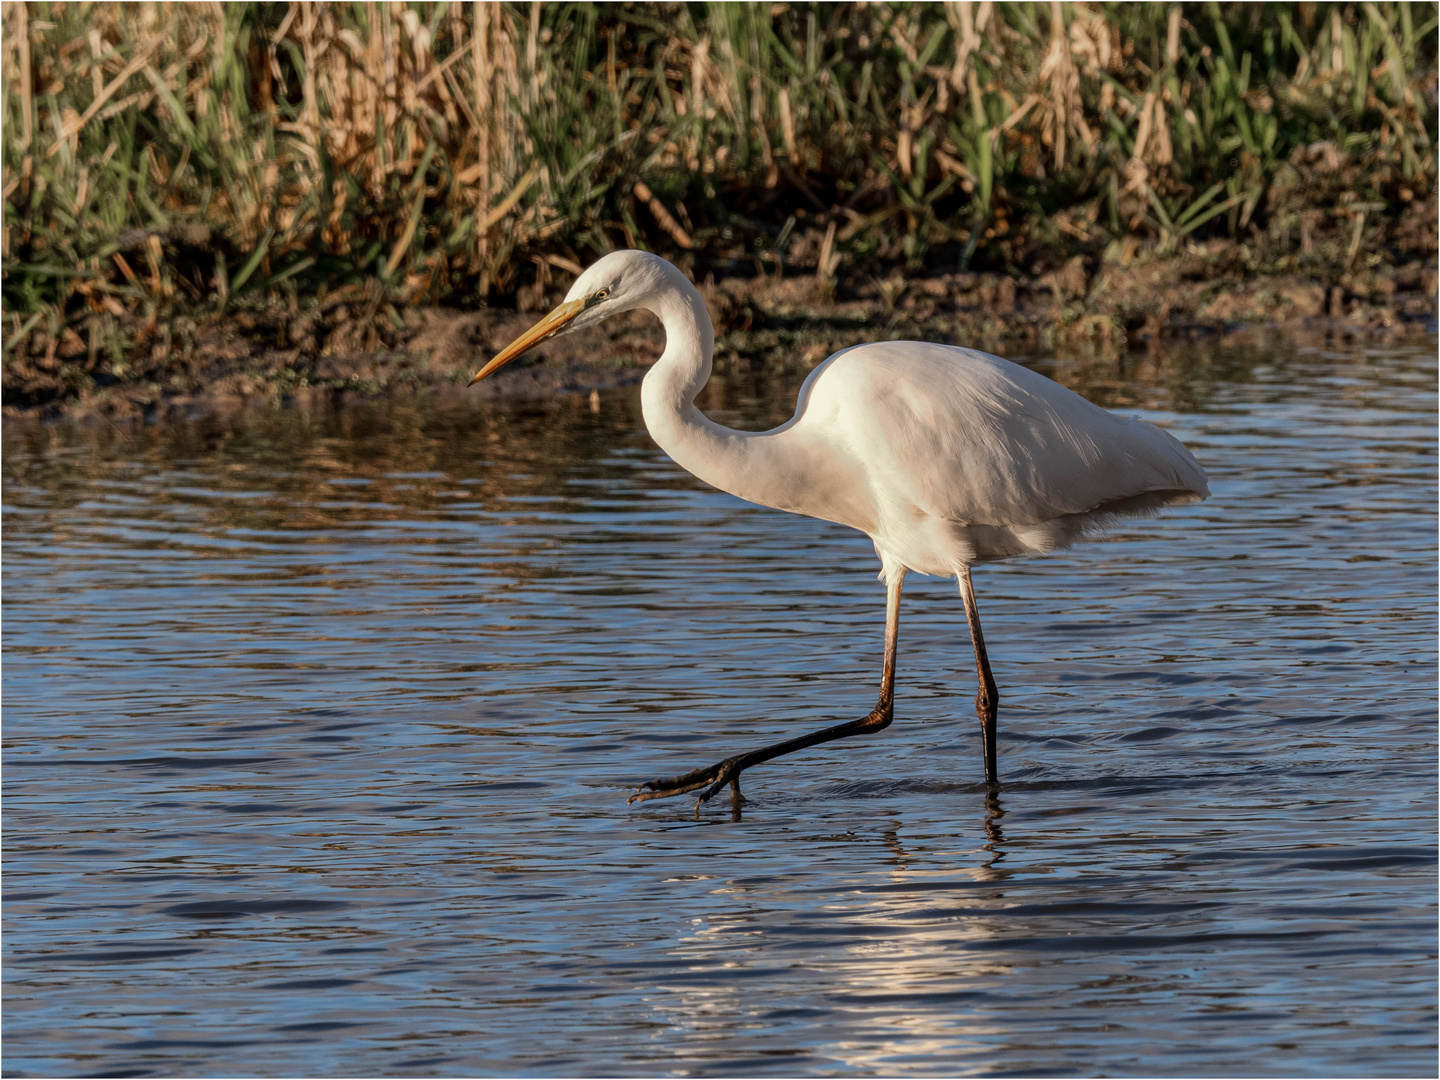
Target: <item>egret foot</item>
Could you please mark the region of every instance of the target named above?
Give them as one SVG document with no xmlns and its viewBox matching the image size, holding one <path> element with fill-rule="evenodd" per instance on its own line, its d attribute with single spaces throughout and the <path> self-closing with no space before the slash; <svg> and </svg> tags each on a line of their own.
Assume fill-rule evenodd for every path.
<svg viewBox="0 0 1440 1080">
<path fill-rule="evenodd" d="M 738 802 L 743 801 L 738 781 L 743 770 L 782 755 L 847 736 L 884 730 L 892 722 L 893 702 L 884 698 L 873 711 L 863 719 L 829 727 L 813 733 L 757 750 L 727 758 L 713 765 L 671 778 L 646 782 L 627 800 L 627 804 L 680 795 L 701 789 L 695 805 L 696 811 L 727 785 L 731 785 L 733 798 Z"/>
<path fill-rule="evenodd" d="M 684 794 L 702 789 L 695 804 L 697 816 L 700 807 L 729 783 L 732 788 L 732 798 L 736 809 L 744 800 L 740 793 L 739 778 L 744 770 L 779 756 L 847 736 L 877 732 L 889 726 L 893 716 L 895 663 L 898 641 L 898 614 L 904 570 L 898 569 L 887 577 L 887 611 L 884 658 L 879 699 L 874 709 L 864 718 L 830 727 L 767 747 L 727 758 L 713 765 L 671 778 L 646 782 L 627 800 L 627 804 Z"/>
<path fill-rule="evenodd" d="M 727 783 L 733 783 L 737 797 L 739 793 L 738 781 L 741 767 L 736 768 L 742 757 L 734 756 L 710 766 L 697 769 L 682 775 L 643 783 L 635 793 L 627 799 L 627 805 L 650 800 L 670 797 L 705 788 L 697 800 L 696 807 L 708 800 Z"/>
</svg>

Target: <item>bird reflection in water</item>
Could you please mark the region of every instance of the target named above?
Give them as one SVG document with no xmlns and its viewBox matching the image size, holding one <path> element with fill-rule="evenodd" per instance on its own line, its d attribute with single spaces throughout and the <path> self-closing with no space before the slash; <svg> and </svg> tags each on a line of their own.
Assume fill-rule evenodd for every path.
<svg viewBox="0 0 1440 1080">
<path fill-rule="evenodd" d="M 787 1057 L 822 1063 L 830 1070 L 894 1075 L 897 1062 L 925 1057 L 950 1063 L 979 1062 L 1006 1033 L 1008 1022 L 990 1001 L 993 990 L 1014 974 L 1017 957 L 1007 946 L 1006 900 L 996 887 L 1013 872 L 1003 868 L 1002 802 L 994 791 L 976 801 L 974 787 L 951 788 L 968 819 L 959 829 L 969 842 L 951 847 L 952 830 L 935 830 L 929 817 L 911 820 L 897 807 L 867 827 L 827 834 L 821 848 L 848 868 L 844 886 L 816 893 L 801 874 L 717 879 L 703 914 L 681 928 L 670 952 L 675 963 L 649 1000 L 657 1028 L 672 1033 L 686 1065 L 730 1072 L 710 1056 L 721 1051 L 716 1032 L 743 1024 L 747 1052 L 759 1060 Z M 804 1003 L 797 1009 L 769 1009 L 757 1004 L 757 986 L 771 993 L 790 992 Z"/>
<path fill-rule="evenodd" d="M 1004 841 L 1004 835 L 999 820 L 1004 817 L 1005 812 L 1000 801 L 998 790 L 991 788 L 986 794 L 984 828 L 986 840 L 981 849 L 989 853 L 989 857 L 983 864 L 982 871 L 991 874 L 997 879 L 1003 877 L 1004 873 L 995 869 L 996 865 L 1007 856 L 1000 846 Z"/>
<path fill-rule="evenodd" d="M 731 809 L 731 821 L 736 822 L 742 821 L 742 806 L 748 801 L 743 795 L 740 789 L 738 776 L 736 777 L 730 787 L 731 797 L 730 801 Z M 694 816 L 698 821 L 700 817 L 700 805 L 697 800 L 694 810 Z"/>
<path fill-rule="evenodd" d="M 895 821 L 887 828 L 882 831 L 882 839 L 885 845 L 892 853 L 894 857 L 892 863 L 898 869 L 904 869 L 910 855 L 906 852 L 900 839 L 901 822 Z"/>
</svg>

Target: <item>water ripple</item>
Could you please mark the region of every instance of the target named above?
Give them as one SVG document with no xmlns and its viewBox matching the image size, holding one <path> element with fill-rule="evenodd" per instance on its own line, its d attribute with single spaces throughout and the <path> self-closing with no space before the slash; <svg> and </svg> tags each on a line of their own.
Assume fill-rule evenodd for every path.
<svg viewBox="0 0 1440 1080">
<path fill-rule="evenodd" d="M 701 487 L 651 447 L 629 390 L 589 403 L 363 403 L 338 414 L 248 414 L 132 431 L 5 426 L 5 1069 L 9 1075 L 1144 1074 L 1433 1075 L 1435 1047 L 1435 368 L 1433 343 L 1416 348 L 1203 352 L 1159 359 L 1138 393 L 1211 471 L 1214 498 L 1045 560 L 987 566 L 976 574 L 1001 698 L 1001 795 L 984 790 L 964 620 L 952 583 L 918 579 L 906 591 L 896 724 L 863 744 L 832 743 L 747 774 L 744 815 L 677 802 L 622 803 L 634 783 L 857 715 L 869 707 L 879 663 L 883 598 L 868 540 L 835 526 L 758 509 Z M 794 386 L 716 381 L 705 406 L 723 421 L 761 428 L 788 411 Z"/>
</svg>

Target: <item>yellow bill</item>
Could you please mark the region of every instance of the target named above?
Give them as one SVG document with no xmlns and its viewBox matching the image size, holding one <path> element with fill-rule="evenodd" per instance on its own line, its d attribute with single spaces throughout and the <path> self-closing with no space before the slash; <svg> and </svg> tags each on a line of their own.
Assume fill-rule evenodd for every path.
<svg viewBox="0 0 1440 1080">
<path fill-rule="evenodd" d="M 536 345 L 559 332 L 586 308 L 586 299 L 579 299 L 563 303 L 491 359 L 472 379 L 468 385 L 473 385 L 492 374 Z"/>
</svg>

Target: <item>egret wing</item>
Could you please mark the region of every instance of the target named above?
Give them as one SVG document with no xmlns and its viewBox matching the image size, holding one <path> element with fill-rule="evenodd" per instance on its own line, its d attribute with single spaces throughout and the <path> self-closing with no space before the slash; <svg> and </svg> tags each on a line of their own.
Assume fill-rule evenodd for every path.
<svg viewBox="0 0 1440 1080">
<path fill-rule="evenodd" d="M 907 501 L 919 511 L 962 523 L 1007 526 L 1033 525 L 1152 492 L 1209 494 L 1204 473 L 1184 447 L 1155 426 L 1111 414 L 1040 374 L 1000 358 L 971 350 L 918 342 L 890 342 L 858 347 L 836 358 L 835 368 L 814 386 L 840 414 L 842 436 L 866 464 L 879 498 Z"/>
</svg>

